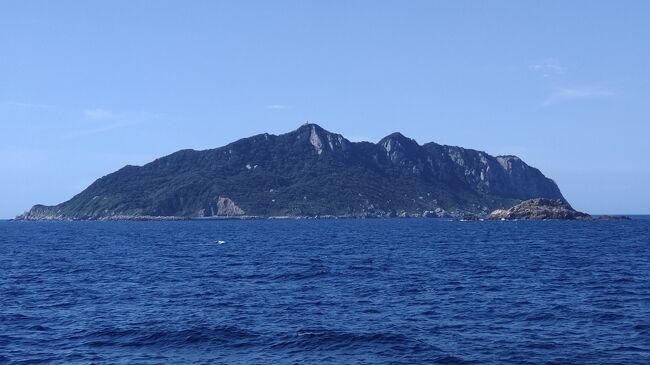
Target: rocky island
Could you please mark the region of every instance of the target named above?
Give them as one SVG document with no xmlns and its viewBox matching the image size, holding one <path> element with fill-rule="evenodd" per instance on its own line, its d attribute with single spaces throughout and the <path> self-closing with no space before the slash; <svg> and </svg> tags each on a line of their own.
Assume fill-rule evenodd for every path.
<svg viewBox="0 0 650 365">
<path fill-rule="evenodd" d="M 560 199 L 551 199 L 537 198 L 524 201 L 508 209 L 497 209 L 490 213 L 487 218 L 491 220 L 566 220 L 589 219 L 592 217 L 585 213 L 574 210 L 567 202 Z"/>
<path fill-rule="evenodd" d="M 87 188 L 66 202 L 53 206 L 36 205 L 16 219 L 35 220 L 158 219 L 187 219 L 337 217 L 369 218 L 374 217 L 462 217 L 468 214 L 479 217 L 514 219 L 527 215 L 532 219 L 546 217 L 528 203 L 517 204 L 533 198 L 549 207 L 552 219 L 580 218 L 570 207 L 554 182 L 516 156 L 493 156 L 481 151 L 432 143 L 421 144 L 396 132 L 375 143 L 350 141 L 341 135 L 329 132 L 315 124 L 305 124 L 296 130 L 282 135 L 261 134 L 234 142 L 222 147 L 202 151 L 182 150 L 140 166 L 128 166 L 98 179 Z"/>
</svg>

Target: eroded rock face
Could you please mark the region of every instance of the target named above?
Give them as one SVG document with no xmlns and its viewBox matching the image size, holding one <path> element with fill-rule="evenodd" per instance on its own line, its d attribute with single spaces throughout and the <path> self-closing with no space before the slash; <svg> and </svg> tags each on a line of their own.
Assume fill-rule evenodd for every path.
<svg viewBox="0 0 650 365">
<path fill-rule="evenodd" d="M 320 156 L 324 151 L 337 152 L 346 151 L 350 142 L 342 136 L 338 134 L 331 133 L 314 124 L 308 124 L 302 128 L 309 128 L 309 142 L 313 147 L 316 153 Z M 300 134 L 298 136 L 300 139 Z"/>
<path fill-rule="evenodd" d="M 237 205 L 234 201 L 227 197 L 221 197 L 221 196 L 216 199 L 210 203 L 208 208 L 201 209 L 195 216 L 202 217 L 218 217 L 243 216 L 247 213 Z"/>
<path fill-rule="evenodd" d="M 59 211 L 52 207 L 41 205 L 36 205 L 29 211 L 16 217 L 16 219 L 21 220 L 62 220 L 66 217 Z"/>
<path fill-rule="evenodd" d="M 559 199 L 550 199 L 538 198 L 524 201 L 516 205 L 509 209 L 499 209 L 495 210 L 488 215 L 488 219 L 495 220 L 564 220 L 589 219 L 590 215 L 575 210 L 567 203 Z"/>
<path fill-rule="evenodd" d="M 245 214 L 244 210 L 237 206 L 234 201 L 226 197 L 219 197 L 217 200 L 217 208 L 216 215 L 221 216 L 237 216 Z"/>
</svg>

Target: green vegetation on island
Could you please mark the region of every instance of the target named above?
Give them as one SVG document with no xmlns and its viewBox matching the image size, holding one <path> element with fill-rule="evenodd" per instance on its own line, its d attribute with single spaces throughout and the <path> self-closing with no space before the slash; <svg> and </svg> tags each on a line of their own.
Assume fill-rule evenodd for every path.
<svg viewBox="0 0 650 365">
<path fill-rule="evenodd" d="M 56 206 L 37 205 L 17 219 L 161 219 L 241 217 L 393 217 L 398 216 L 459 217 L 466 215 L 485 216 L 495 209 L 509 208 L 523 200 L 541 198 L 565 200 L 556 184 L 537 169 L 528 165 L 515 156 L 492 156 L 480 151 L 431 143 L 422 145 L 398 133 L 391 134 L 377 143 L 351 142 L 338 134 L 328 132 L 316 124 L 305 124 L 296 130 L 282 135 L 262 134 L 239 140 L 222 147 L 203 151 L 182 150 L 141 166 L 127 166 L 96 181 L 73 198 Z"/>
</svg>

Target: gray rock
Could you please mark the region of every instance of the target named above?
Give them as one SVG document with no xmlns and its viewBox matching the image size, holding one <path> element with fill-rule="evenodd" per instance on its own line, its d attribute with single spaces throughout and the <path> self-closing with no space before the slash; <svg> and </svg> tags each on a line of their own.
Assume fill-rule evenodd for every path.
<svg viewBox="0 0 650 365">
<path fill-rule="evenodd" d="M 591 219 L 590 215 L 575 210 L 567 203 L 560 199 L 553 199 L 537 198 L 524 201 L 508 209 L 497 209 L 490 213 L 487 218 L 491 220 L 566 220 Z"/>
</svg>

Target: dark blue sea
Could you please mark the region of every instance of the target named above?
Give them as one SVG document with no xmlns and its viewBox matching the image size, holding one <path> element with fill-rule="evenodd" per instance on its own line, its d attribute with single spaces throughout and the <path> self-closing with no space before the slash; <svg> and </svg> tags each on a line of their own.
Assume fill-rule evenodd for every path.
<svg viewBox="0 0 650 365">
<path fill-rule="evenodd" d="M 495 363 L 528 364 L 650 364 L 650 220 L 575 222 L 460 222 L 430 219 L 394 219 L 390 220 L 297 220 L 134 222 L 0 222 L 0 363 L 105 364 L 474 364 Z"/>
</svg>

